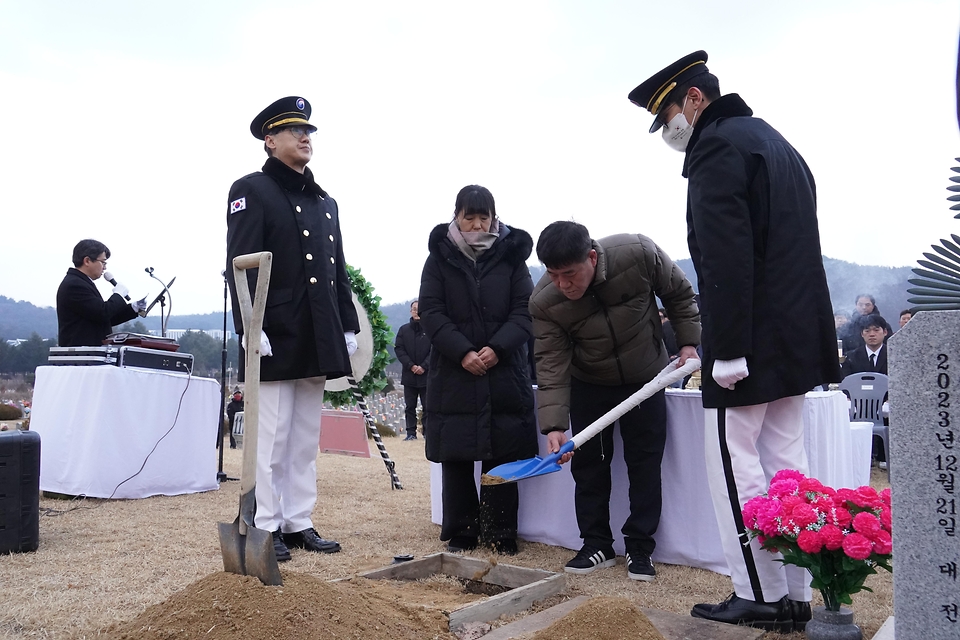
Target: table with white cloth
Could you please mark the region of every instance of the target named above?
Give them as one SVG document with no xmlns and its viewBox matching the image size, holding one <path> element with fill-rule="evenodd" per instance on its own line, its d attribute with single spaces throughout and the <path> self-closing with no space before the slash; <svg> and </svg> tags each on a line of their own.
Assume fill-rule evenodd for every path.
<svg viewBox="0 0 960 640">
<path fill-rule="evenodd" d="M 216 446 L 221 385 L 215 380 L 178 373 L 104 365 L 100 366 L 41 366 L 36 371 L 31 428 L 41 435 L 40 489 L 47 492 L 103 498 L 141 498 L 153 495 L 174 495 L 218 489 Z"/>
<path fill-rule="evenodd" d="M 653 560 L 657 562 L 698 567 L 729 575 L 724 557 L 707 480 L 704 449 L 704 412 L 699 391 L 666 389 L 667 435 L 661 472 L 663 505 Z M 809 475 L 834 488 L 861 486 L 864 468 L 869 476 L 869 447 L 856 446 L 848 415 L 848 401 L 841 391 L 809 392 L 805 398 L 803 414 Z M 560 471 L 519 481 L 520 502 L 518 535 L 521 539 L 576 549 L 581 546 L 574 505 L 574 482 L 567 464 Z M 620 529 L 629 511 L 627 475 L 617 423 L 615 427 L 610 510 L 615 551 L 623 555 L 624 547 Z M 439 524 L 442 518 L 442 477 L 440 465 L 431 464 L 432 522 Z M 546 454 L 546 437 L 539 436 L 541 456 Z"/>
</svg>

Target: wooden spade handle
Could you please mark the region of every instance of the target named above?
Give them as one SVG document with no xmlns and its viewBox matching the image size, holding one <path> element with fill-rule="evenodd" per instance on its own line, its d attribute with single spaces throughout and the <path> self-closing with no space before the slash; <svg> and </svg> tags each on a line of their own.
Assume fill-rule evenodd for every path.
<svg viewBox="0 0 960 640">
<path fill-rule="evenodd" d="M 676 363 L 671 361 L 659 374 L 640 389 L 592 423 L 571 439 L 575 448 L 579 447 L 605 428 L 613 423 L 626 413 L 631 410 L 656 393 L 700 368 L 701 361 L 690 357 L 682 367 L 677 367 Z"/>
<path fill-rule="evenodd" d="M 272 252 L 260 252 L 238 256 L 233 261 L 234 280 L 247 343 L 245 351 L 245 382 L 244 441 L 242 461 L 240 492 L 242 496 L 255 489 L 256 483 L 260 372 L 260 340 L 272 265 Z M 248 280 L 244 270 L 258 267 L 255 296 L 251 303 Z M 246 535 L 247 518 L 241 512 L 240 523 L 240 535 Z M 249 525 L 253 524 L 251 515 Z"/>
</svg>

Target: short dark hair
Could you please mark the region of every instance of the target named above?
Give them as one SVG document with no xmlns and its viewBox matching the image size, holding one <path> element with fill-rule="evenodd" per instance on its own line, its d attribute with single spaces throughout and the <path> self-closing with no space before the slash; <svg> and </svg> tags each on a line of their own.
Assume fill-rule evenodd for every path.
<svg viewBox="0 0 960 640">
<path fill-rule="evenodd" d="M 72 258 L 74 266 L 78 268 L 84 264 L 84 257 L 88 258 L 92 261 L 96 260 L 102 252 L 109 260 L 111 253 L 107 246 L 100 242 L 92 239 L 83 239 L 74 247 Z"/>
<path fill-rule="evenodd" d="M 882 329 L 887 332 L 891 332 L 891 328 L 887 321 L 883 317 L 878 314 L 867 314 L 869 315 L 864 315 L 857 319 L 856 323 L 857 329 L 861 332 L 869 328 L 876 327 Z"/>
<path fill-rule="evenodd" d="M 469 185 L 462 188 L 459 192 L 456 199 L 454 213 L 454 219 L 462 212 L 466 215 L 488 214 L 492 218 L 496 218 L 495 200 L 490 191 L 485 187 L 478 185 Z"/>
<path fill-rule="evenodd" d="M 909 314 L 912 318 L 913 313 L 911 309 L 906 309 L 901 311 L 898 317 L 898 318 L 903 316 L 904 315 Z"/>
<path fill-rule="evenodd" d="M 418 299 L 414 299 L 410 304 L 410 308 L 412 308 L 414 304 L 418 304 Z"/>
<path fill-rule="evenodd" d="M 271 136 L 276 137 L 276 135 L 283 131 L 287 127 L 278 127 L 264 134 L 264 150 L 269 157 L 273 157 L 273 150 L 266 144 L 265 139 L 267 135 Z"/>
<path fill-rule="evenodd" d="M 866 298 L 870 300 L 871 304 L 876 305 L 876 301 L 873 295 L 865 293 L 861 293 L 856 296 L 854 304 L 857 304 L 861 298 Z"/>
<path fill-rule="evenodd" d="M 707 100 L 711 102 L 721 97 L 718 78 L 709 72 L 697 75 L 677 85 L 668 95 L 665 104 L 661 106 L 661 110 L 670 104 L 682 105 L 687 94 L 690 88 L 695 87 L 699 89 Z"/>
<path fill-rule="evenodd" d="M 572 221 L 557 221 L 549 225 L 541 233 L 536 247 L 538 259 L 548 268 L 560 268 L 579 263 L 586 260 L 592 247 L 592 240 L 586 226 Z"/>
</svg>

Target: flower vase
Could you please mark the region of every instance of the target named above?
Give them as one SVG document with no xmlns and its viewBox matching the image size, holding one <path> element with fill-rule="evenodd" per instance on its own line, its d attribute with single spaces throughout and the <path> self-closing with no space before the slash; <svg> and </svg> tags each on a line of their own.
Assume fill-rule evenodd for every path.
<svg viewBox="0 0 960 640">
<path fill-rule="evenodd" d="M 806 625 L 804 633 L 808 640 L 862 640 L 863 636 L 860 627 L 853 623 L 853 612 L 849 608 L 841 607 L 839 611 L 831 611 L 822 606 L 813 607 L 812 618 Z"/>
</svg>

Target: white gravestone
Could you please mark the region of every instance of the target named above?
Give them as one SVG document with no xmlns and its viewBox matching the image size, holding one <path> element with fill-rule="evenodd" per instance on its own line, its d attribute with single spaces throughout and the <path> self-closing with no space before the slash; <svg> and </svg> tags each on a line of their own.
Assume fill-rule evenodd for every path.
<svg viewBox="0 0 960 640">
<path fill-rule="evenodd" d="M 956 483 L 960 466 L 960 311 L 925 311 L 919 313 L 889 340 L 890 471 L 893 525 L 894 634 L 897 639 L 954 640 L 960 638 L 960 584 L 957 573 L 960 562 L 960 539 L 957 532 L 960 504 Z"/>
</svg>

